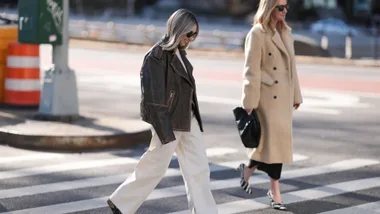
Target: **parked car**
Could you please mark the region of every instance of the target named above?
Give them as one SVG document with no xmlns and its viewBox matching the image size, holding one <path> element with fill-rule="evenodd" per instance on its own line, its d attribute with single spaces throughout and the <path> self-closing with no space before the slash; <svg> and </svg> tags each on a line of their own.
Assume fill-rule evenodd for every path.
<svg viewBox="0 0 380 214">
<path fill-rule="evenodd" d="M 321 33 L 329 34 L 333 34 L 345 36 L 346 35 L 350 32 L 352 36 L 356 36 L 363 35 L 361 31 L 356 28 L 345 23 L 343 20 L 334 18 L 328 18 L 326 19 L 322 19 L 312 24 L 310 27 L 311 32 L 316 33 L 323 34 Z"/>
</svg>

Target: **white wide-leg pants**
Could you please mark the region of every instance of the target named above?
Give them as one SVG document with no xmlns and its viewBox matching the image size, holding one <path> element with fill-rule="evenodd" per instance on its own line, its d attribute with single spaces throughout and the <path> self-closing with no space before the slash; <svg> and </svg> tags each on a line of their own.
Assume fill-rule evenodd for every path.
<svg viewBox="0 0 380 214">
<path fill-rule="evenodd" d="M 115 191 L 109 198 L 123 214 L 134 214 L 144 201 L 154 189 L 165 174 L 174 153 L 176 152 L 180 166 L 181 171 L 185 184 L 189 208 L 193 214 L 216 214 L 218 213 L 215 201 L 211 192 L 210 185 L 210 171 L 203 138 L 200 131 L 198 124 L 193 116 L 190 132 L 174 132 L 176 140 L 163 146 L 153 129 L 152 132 L 152 139 L 149 148 L 142 156 L 140 160 L 136 165 L 134 173 L 122 184 Z"/>
</svg>

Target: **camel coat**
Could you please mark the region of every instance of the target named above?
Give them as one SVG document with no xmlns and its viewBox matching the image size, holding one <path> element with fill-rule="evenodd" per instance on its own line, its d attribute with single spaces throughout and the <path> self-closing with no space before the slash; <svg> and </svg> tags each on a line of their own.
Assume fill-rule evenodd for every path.
<svg viewBox="0 0 380 214">
<path fill-rule="evenodd" d="M 292 128 L 293 104 L 302 104 L 302 97 L 299 84 L 295 61 L 294 40 L 289 27 L 281 32 L 275 31 L 274 35 L 265 31 L 260 24 L 255 24 L 247 35 L 245 45 L 245 62 L 243 76 L 243 87 L 242 104 L 244 109 L 256 109 L 261 123 L 262 129 L 261 139 L 258 148 L 254 149 L 247 149 L 248 157 L 251 159 L 269 164 L 274 163 L 292 163 Z"/>
</svg>

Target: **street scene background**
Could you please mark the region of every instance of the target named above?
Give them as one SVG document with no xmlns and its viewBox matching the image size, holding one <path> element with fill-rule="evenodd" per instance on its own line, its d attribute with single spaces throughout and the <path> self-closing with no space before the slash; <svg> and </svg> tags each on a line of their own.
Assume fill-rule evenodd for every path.
<svg viewBox="0 0 380 214">
<path fill-rule="evenodd" d="M 304 101 L 299 110 L 294 112 L 293 128 L 293 151 L 294 163 L 284 165 L 281 182 L 282 199 L 289 209 L 285 213 L 271 209 L 266 193 L 270 186 L 268 177 L 260 171 L 256 171 L 250 181 L 254 193 L 248 196 L 240 187 L 239 172 L 235 169 L 243 162 L 247 162 L 246 150 L 240 140 L 231 110 L 240 104 L 243 66 L 244 60 L 243 47 L 245 35 L 249 31 L 258 1 L 251 0 L 241 1 L 202 0 L 184 1 L 178 0 L 102 1 L 71 0 L 69 30 L 69 66 L 76 74 L 79 113 L 88 118 L 101 118 L 106 123 L 91 126 L 91 133 L 104 132 L 119 133 L 140 126 L 140 69 L 144 54 L 163 35 L 167 18 L 178 8 L 189 8 L 199 16 L 201 33 L 189 49 L 187 55 L 194 68 L 198 97 L 205 130 L 203 134 L 210 163 L 212 191 L 221 214 L 263 213 L 326 214 L 380 213 L 380 66 L 378 58 L 380 54 L 380 41 L 376 24 L 378 1 L 358 1 L 318 0 L 290 1 L 289 21 L 296 39 L 297 68 Z M 112 213 L 105 203 L 109 196 L 133 171 L 134 167 L 149 144 L 149 138 L 133 145 L 122 144 L 82 149 L 74 142 L 58 144 L 64 136 L 74 133 L 80 135 L 85 125 L 69 126 L 63 122 L 36 122 L 30 115 L 38 113 L 38 109 L 0 106 L 0 132 L 4 132 L 0 141 L 0 213 L 15 214 L 64 214 L 99 214 Z M 189 213 L 184 185 L 177 159 L 174 154 L 166 175 L 136 213 L 142 214 Z M 18 18 L 17 1 L 1 0 L 0 5 L 1 26 L 14 26 Z M 45 72 L 52 64 L 52 45 L 41 43 L 39 57 L 42 88 Z M 15 141 L 4 141 L 21 126 L 27 127 L 25 137 L 20 131 Z M 46 135 L 45 147 L 35 138 Z M 96 145 L 86 140 L 87 145 Z"/>
</svg>

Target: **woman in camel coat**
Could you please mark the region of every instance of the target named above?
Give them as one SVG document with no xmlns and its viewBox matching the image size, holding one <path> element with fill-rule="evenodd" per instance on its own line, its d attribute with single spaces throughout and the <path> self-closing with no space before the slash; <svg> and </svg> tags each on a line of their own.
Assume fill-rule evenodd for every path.
<svg viewBox="0 0 380 214">
<path fill-rule="evenodd" d="M 241 171 L 241 186 L 246 192 L 251 193 L 251 189 L 249 185 L 248 181 L 255 169 L 263 170 L 271 177 L 271 188 L 268 192 L 271 202 L 272 208 L 284 210 L 286 209 L 282 202 L 280 193 L 279 182 L 283 163 L 292 163 L 292 124 L 293 110 L 297 109 L 302 102 L 302 98 L 296 68 L 294 48 L 294 40 L 291 34 L 291 30 L 285 22 L 285 16 L 287 12 L 288 5 L 286 0 L 261 0 L 259 8 L 256 15 L 254 25 L 246 37 L 245 50 L 245 63 L 243 75 L 244 76 L 242 101 L 243 107 L 250 114 L 253 108 L 257 111 L 262 128 L 262 133 L 259 146 L 255 149 L 248 149 L 248 156 L 250 159 L 249 165 L 242 164 L 238 167 Z"/>
</svg>

